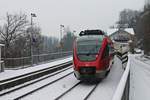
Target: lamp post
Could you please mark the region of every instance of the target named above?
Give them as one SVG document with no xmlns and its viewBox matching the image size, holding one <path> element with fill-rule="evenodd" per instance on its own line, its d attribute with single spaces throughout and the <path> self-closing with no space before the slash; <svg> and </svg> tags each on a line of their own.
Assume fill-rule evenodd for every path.
<svg viewBox="0 0 150 100">
<path fill-rule="evenodd" d="M 30 45 L 31 47 L 30 46 L 31 59 L 31 66 L 33 66 L 33 17 L 37 17 L 35 13 L 31 13 L 31 29 L 30 42 L 31 43 Z"/>
<path fill-rule="evenodd" d="M 61 24 L 60 27 L 60 42 L 62 38 L 62 28 L 64 28 L 64 25 Z"/>
<path fill-rule="evenodd" d="M 73 42 L 75 40 L 75 36 L 76 30 L 73 30 Z"/>
<path fill-rule="evenodd" d="M 76 32 L 76 30 L 73 30 L 73 36 Z"/>
<path fill-rule="evenodd" d="M 76 31 L 77 30 L 73 30 L 73 37 L 75 35 Z"/>
<path fill-rule="evenodd" d="M 62 46 L 63 44 L 62 43 L 62 39 L 61 41 L 62 37 L 62 30 L 63 32 L 64 25 L 61 24 L 60 27 L 60 47 L 61 57 L 62 55 Z"/>
</svg>

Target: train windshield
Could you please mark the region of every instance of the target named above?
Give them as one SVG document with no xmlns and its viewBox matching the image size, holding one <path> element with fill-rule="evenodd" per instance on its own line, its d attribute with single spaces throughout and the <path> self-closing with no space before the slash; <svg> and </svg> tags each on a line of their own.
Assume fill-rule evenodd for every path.
<svg viewBox="0 0 150 100">
<path fill-rule="evenodd" d="M 96 56 L 99 52 L 101 46 L 102 40 L 101 39 L 93 40 L 95 39 L 91 40 L 87 40 L 79 41 L 77 43 L 77 54 L 79 59 L 83 61 L 91 61 L 96 60 Z"/>
</svg>

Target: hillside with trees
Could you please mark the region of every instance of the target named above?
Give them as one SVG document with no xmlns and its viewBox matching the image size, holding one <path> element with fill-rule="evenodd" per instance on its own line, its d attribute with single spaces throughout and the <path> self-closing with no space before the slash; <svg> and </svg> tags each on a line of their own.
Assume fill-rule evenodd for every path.
<svg viewBox="0 0 150 100">
<path fill-rule="evenodd" d="M 135 10 L 127 9 L 122 10 L 119 15 L 119 20 L 115 23 L 117 24 L 117 28 L 133 28 L 135 32 L 135 44 L 134 44 L 136 48 L 140 48 L 140 49 L 144 50 L 144 54 L 149 55 L 150 55 L 150 45 L 149 47 L 150 41 L 150 4 L 145 4 L 143 11 L 139 11 Z"/>
</svg>

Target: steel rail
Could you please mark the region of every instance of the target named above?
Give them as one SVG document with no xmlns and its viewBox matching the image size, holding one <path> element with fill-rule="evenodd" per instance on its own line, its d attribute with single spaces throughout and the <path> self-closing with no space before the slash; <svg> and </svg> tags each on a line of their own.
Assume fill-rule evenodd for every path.
<svg viewBox="0 0 150 100">
<path fill-rule="evenodd" d="M 60 99 L 65 95 L 76 87 L 83 82 L 80 82 L 82 81 L 79 82 L 70 88 L 66 91 L 56 98 L 53 100 L 59 100 Z M 99 83 L 97 83 L 92 90 L 88 93 L 84 99 L 85 100 L 87 100 L 93 92 L 97 87 Z"/>
<path fill-rule="evenodd" d="M 43 76 L 54 72 L 58 70 L 60 70 L 67 67 L 68 66 L 72 64 L 71 61 L 66 63 L 65 63 L 58 65 L 57 65 L 43 69 L 36 71 L 25 74 L 11 78 L 4 80 L 1 81 L 0 86 L 0 91 L 5 89 L 10 88 L 14 86 L 19 85 L 28 81 L 31 81 L 32 80 Z"/>
<path fill-rule="evenodd" d="M 17 76 L 10 78 L 2 80 L 0 80 L 0 84 L 7 81 L 15 79 L 21 77 L 31 74 L 41 71 L 54 67 L 58 66 L 58 65 L 54 65 L 56 66 L 53 66 L 46 68 L 34 71 L 35 72 L 31 72 Z M 58 64 L 61 65 L 68 63 L 69 62 L 64 62 L 66 63 Z"/>
<path fill-rule="evenodd" d="M 24 85 L 18 87 L 11 90 L 11 89 L 2 93 L 0 93 L 0 96 L 5 96 L 3 95 L 9 94 L 13 92 L 26 87 L 41 81 L 45 79 L 49 78 L 58 74 L 67 70 L 71 69 L 73 67 L 69 67 L 67 68 L 62 70 L 55 73 L 49 75 L 43 78 L 33 81 L 30 83 L 28 83 Z"/>
<path fill-rule="evenodd" d="M 18 100 L 27 96 L 35 92 L 37 92 L 37 91 L 42 89 L 60 80 L 72 74 L 73 72 L 73 71 L 55 80 L 44 85 L 33 90 L 18 97 L 13 100 Z"/>
<path fill-rule="evenodd" d="M 81 81 L 79 82 L 70 88 L 59 96 L 54 99 L 54 100 L 58 100 L 64 96 L 65 95 L 76 87 L 80 84 L 81 84 Z"/>
<path fill-rule="evenodd" d="M 84 99 L 85 100 L 87 100 L 95 90 L 97 87 L 99 83 L 97 83 L 94 87 Z"/>
</svg>

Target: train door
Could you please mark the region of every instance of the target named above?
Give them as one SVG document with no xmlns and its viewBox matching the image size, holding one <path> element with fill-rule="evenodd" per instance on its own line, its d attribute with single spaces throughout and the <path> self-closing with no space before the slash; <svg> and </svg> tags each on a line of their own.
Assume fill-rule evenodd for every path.
<svg viewBox="0 0 150 100">
<path fill-rule="evenodd" d="M 109 45 L 109 66 L 111 67 L 114 62 L 114 56 L 115 54 L 113 46 Z"/>
<path fill-rule="evenodd" d="M 109 59 L 110 61 L 109 56 L 109 48 L 108 44 L 107 44 L 104 50 L 102 60 L 106 70 L 109 66 Z"/>
</svg>

